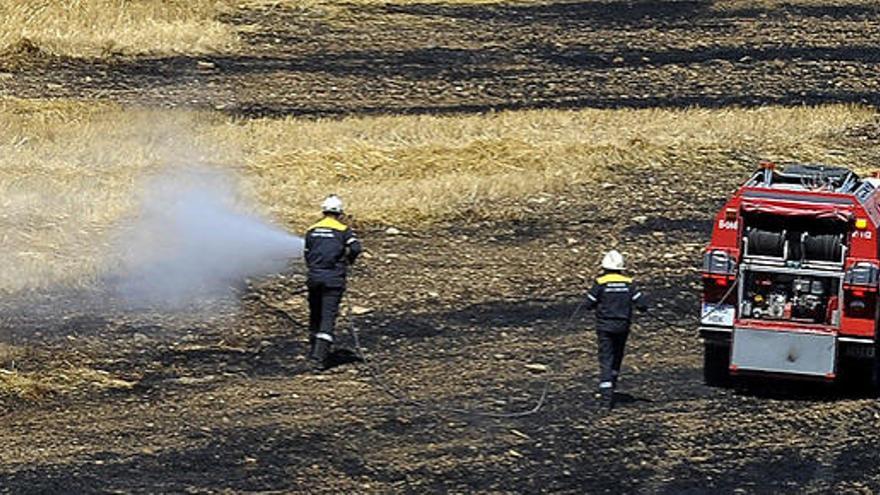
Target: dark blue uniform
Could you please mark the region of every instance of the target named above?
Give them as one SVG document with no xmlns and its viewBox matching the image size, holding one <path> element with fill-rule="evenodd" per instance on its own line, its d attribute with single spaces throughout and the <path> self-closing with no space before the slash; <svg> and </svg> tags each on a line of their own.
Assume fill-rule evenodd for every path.
<svg viewBox="0 0 880 495">
<path fill-rule="evenodd" d="M 310 356 L 323 364 L 334 338 L 334 327 L 340 303 L 345 289 L 348 266 L 353 263 L 362 251 L 361 245 L 350 228 L 335 217 L 329 215 L 308 229 L 306 234 L 304 255 L 308 270 L 308 278 L 307 282 L 310 313 Z"/>
<path fill-rule="evenodd" d="M 598 278 L 587 295 L 586 309 L 596 309 L 597 321 L 597 333 L 599 349 L 600 379 L 599 387 L 610 392 L 616 384 L 623 358 L 626 341 L 630 330 L 633 308 L 645 311 L 647 307 L 644 296 L 635 286 L 631 278 L 615 272 L 610 272 Z"/>
</svg>

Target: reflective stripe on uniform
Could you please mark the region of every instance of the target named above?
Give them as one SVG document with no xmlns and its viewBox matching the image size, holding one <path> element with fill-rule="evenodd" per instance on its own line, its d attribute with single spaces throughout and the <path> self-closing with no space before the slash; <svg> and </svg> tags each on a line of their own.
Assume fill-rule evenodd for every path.
<svg viewBox="0 0 880 495">
<path fill-rule="evenodd" d="M 600 285 L 603 285 L 611 283 L 622 283 L 626 284 L 631 283 L 633 279 L 630 277 L 615 273 L 609 273 L 598 278 L 597 281 Z"/>
<path fill-rule="evenodd" d="M 346 243 L 347 245 L 350 244 L 355 243 L 353 242 L 358 242 L 358 239 L 354 237 L 352 237 L 348 239 Z"/>
<path fill-rule="evenodd" d="M 339 231 L 345 231 L 348 227 L 344 224 L 335 218 L 329 216 L 324 218 L 320 221 L 309 228 L 309 230 L 318 229 L 327 229 Z"/>
<path fill-rule="evenodd" d="M 316 339 L 324 340 L 329 342 L 333 342 L 333 337 L 329 334 L 321 332 L 322 333 L 318 333 L 315 335 Z"/>
<path fill-rule="evenodd" d="M 606 382 L 601 382 L 599 383 L 599 387 L 600 389 L 611 388 L 613 387 L 613 383 L 610 381 L 604 381 Z"/>
<path fill-rule="evenodd" d="M 636 294 L 632 296 L 632 300 L 634 301 L 641 297 L 642 295 L 642 293 L 641 292 L 637 292 Z"/>
<path fill-rule="evenodd" d="M 587 294 L 587 298 L 595 302 L 599 301 L 591 294 Z"/>
</svg>

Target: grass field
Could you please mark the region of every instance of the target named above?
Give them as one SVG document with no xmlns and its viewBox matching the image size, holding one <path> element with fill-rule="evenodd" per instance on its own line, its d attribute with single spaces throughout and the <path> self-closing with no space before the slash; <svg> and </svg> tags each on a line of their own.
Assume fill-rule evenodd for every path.
<svg viewBox="0 0 880 495">
<path fill-rule="evenodd" d="M 238 40 L 234 27 L 220 21 L 217 17 L 233 8 L 235 3 L 227 0 L 144 0 L 133 2 L 122 0 L 65 0 L 61 1 L 31 0 L 15 0 L 0 3 L 0 53 L 26 43 L 52 54 L 91 57 L 98 57 L 116 54 L 154 54 L 185 53 L 192 54 L 233 50 L 237 46 Z"/>
<path fill-rule="evenodd" d="M 806 493 L 870 492 L 880 485 L 874 423 L 850 419 L 880 417 L 878 401 L 812 384 L 722 389 L 704 387 L 698 327 L 701 254 L 714 213 L 759 160 L 839 163 L 867 173 L 880 161 L 880 89 L 876 76 L 880 9 L 868 0 L 69 0 L 0 1 L 0 276 L 0 441 L 0 493 L 61 492 L 486 493 L 644 493 L 800 491 Z M 306 372 L 308 306 L 295 268 L 253 283 L 229 300 L 160 301 L 125 291 L 126 282 L 154 277 L 169 285 L 241 286 L 238 274 L 201 281 L 190 269 L 202 263 L 216 272 L 257 259 L 283 260 L 297 247 L 286 235 L 277 249 L 259 250 L 266 229 L 239 215 L 216 215 L 216 204 L 196 197 L 165 216 L 154 211 L 175 204 L 181 181 L 226 200 L 228 177 L 237 207 L 297 233 L 316 220 L 319 200 L 330 191 L 342 195 L 368 250 L 353 271 L 337 330 L 339 356 L 346 356 L 358 331 L 373 369 L 347 361 L 320 375 Z M 635 322 L 617 411 L 598 411 L 593 385 L 597 370 L 592 316 L 583 311 L 583 295 L 607 249 L 620 248 L 653 309 Z M 518 412 L 530 407 L 548 391 L 538 416 L 500 419 L 454 414 L 448 407 Z M 424 403 L 425 407 L 386 394 L 393 389 Z M 224 258 L 203 247 L 209 242 L 234 254 Z M 222 171 L 216 174 L 185 174 L 193 168 Z"/>
<path fill-rule="evenodd" d="M 461 116 L 353 117 L 339 120 L 273 119 L 238 120 L 219 113 L 158 110 L 132 110 L 111 104 L 6 99 L 0 102 L 0 193 L 3 204 L 0 245 L 7 255 L 0 266 L 0 290 L 11 291 L 33 286 L 88 283 L 113 263 L 107 256 L 114 226 L 133 214 L 144 182 L 164 170 L 203 166 L 227 169 L 241 182 L 241 208 L 254 209 L 289 229 L 302 230 L 315 217 L 315 206 L 328 191 L 343 195 L 360 226 L 395 225 L 406 228 L 442 221 L 518 218 L 523 200 L 552 201 L 553 194 L 581 184 L 604 180 L 617 174 L 675 168 L 685 176 L 731 163 L 744 164 L 761 158 L 814 160 L 860 165 L 869 158 L 843 135 L 848 130 L 875 120 L 875 111 L 857 106 L 705 110 L 628 110 L 530 111 Z"/>
<path fill-rule="evenodd" d="M 299 11 L 316 13 L 328 22 L 357 23 L 358 14 L 348 11 L 354 6 L 414 3 L 409 0 L 308 0 L 304 1 L 282 0 L 142 0 L 135 2 L 123 0 L 13 0 L 0 4 L 0 54 L 36 48 L 48 54 L 90 58 L 101 58 L 111 56 L 228 53 L 235 53 L 242 47 L 239 35 L 247 26 L 235 25 L 225 16 L 243 9 L 295 9 Z M 715 10 L 728 10 L 790 6 L 849 6 L 872 5 L 864 0 L 838 0 L 831 2 L 816 0 L 721 0 L 710 4 Z M 459 5 L 492 4 L 500 0 L 429 0 L 417 2 Z M 522 1 L 513 3 L 538 4 L 542 2 Z M 595 3 L 623 3 L 613 0 Z"/>
<path fill-rule="evenodd" d="M 237 26 L 222 17 L 243 8 L 281 9 L 286 8 L 322 13 L 331 17 L 344 11 L 349 2 L 334 0 L 280 1 L 268 0 L 141 0 L 134 2 L 123 0 L 13 0 L 0 3 L 0 54 L 36 48 L 47 54 L 89 58 L 101 58 L 112 56 L 226 53 L 236 52 L 240 45 L 239 32 L 248 26 Z M 453 3 L 497 3 L 497 0 L 479 0 Z M 360 0 L 352 4 L 379 4 L 384 2 L 369 0 Z"/>
</svg>

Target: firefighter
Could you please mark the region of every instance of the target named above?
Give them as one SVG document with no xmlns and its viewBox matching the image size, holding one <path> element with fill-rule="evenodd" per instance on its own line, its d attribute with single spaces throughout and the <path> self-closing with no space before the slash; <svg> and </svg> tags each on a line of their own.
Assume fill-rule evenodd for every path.
<svg viewBox="0 0 880 495">
<path fill-rule="evenodd" d="M 341 300 L 346 287 L 346 281 L 348 266 L 354 263 L 362 250 L 362 246 L 350 227 L 343 223 L 343 202 L 337 195 L 330 195 L 323 200 L 321 206 L 323 217 L 319 222 L 310 227 L 306 234 L 304 255 L 308 270 L 307 286 L 310 315 L 309 358 L 312 362 L 313 369 L 320 371 L 327 368 L 329 355 L 334 338 L 334 326 Z"/>
<path fill-rule="evenodd" d="M 597 317 L 596 329 L 597 333 L 600 374 L 598 388 L 602 402 L 609 409 L 613 407 L 614 391 L 620 371 L 634 307 L 642 312 L 647 310 L 645 298 L 635 286 L 632 278 L 623 274 L 624 266 L 624 258 L 617 250 L 611 250 L 605 254 L 601 263 L 603 274 L 598 277 L 586 297 L 586 309 L 591 310 L 595 309 Z"/>
</svg>

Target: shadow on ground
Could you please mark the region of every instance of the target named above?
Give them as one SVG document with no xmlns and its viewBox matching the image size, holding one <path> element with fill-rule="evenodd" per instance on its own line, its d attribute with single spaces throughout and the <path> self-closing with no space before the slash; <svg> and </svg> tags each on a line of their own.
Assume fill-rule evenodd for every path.
<svg viewBox="0 0 880 495">
<path fill-rule="evenodd" d="M 23 64 L 0 56 L 0 69 L 17 74 L 3 89 L 6 94 L 31 97 L 45 94 L 47 85 L 54 87 L 52 96 L 99 96 L 129 102 L 165 105 L 211 106 L 239 116 L 331 115 L 385 113 L 451 113 L 538 108 L 594 108 L 705 107 L 847 103 L 880 104 L 880 93 L 872 83 L 880 57 L 880 42 L 869 28 L 853 32 L 853 22 L 872 23 L 880 14 L 880 6 L 786 5 L 724 9 L 708 1 L 562 2 L 534 4 L 426 4 L 347 6 L 347 13 L 360 22 L 348 25 L 304 15 L 300 8 L 245 9 L 227 20 L 255 27 L 244 35 L 246 46 L 240 53 L 202 56 L 120 57 L 98 60 L 60 58 L 36 54 Z M 753 24 L 754 33 L 775 32 L 771 40 L 740 29 L 745 21 Z M 208 71 L 197 63 L 206 59 L 215 65 Z"/>
</svg>

